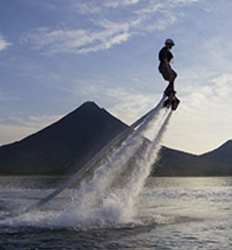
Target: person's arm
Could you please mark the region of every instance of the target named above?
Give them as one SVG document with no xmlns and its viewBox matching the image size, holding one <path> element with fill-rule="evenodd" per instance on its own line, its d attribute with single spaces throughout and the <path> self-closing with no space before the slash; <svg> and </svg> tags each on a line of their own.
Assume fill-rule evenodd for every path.
<svg viewBox="0 0 232 250">
<path fill-rule="evenodd" d="M 167 58 L 164 58 L 164 62 L 169 72 L 169 74 L 173 73 L 171 72 L 171 68 L 170 63 L 169 63 Z"/>
<path fill-rule="evenodd" d="M 164 48 L 162 49 L 161 50 L 159 54 L 159 58 L 161 59 L 161 62 L 163 62 L 167 69 L 169 74 L 171 74 L 171 68 L 168 58 L 168 51 Z"/>
</svg>

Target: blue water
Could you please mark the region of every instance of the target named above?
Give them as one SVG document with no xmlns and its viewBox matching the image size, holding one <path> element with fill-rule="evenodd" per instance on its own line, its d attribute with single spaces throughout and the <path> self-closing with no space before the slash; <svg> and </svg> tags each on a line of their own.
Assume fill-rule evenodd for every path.
<svg viewBox="0 0 232 250">
<path fill-rule="evenodd" d="M 149 178 L 144 190 L 136 204 L 134 217 L 129 221 L 116 223 L 111 217 L 117 215 L 117 209 L 106 211 L 101 211 L 101 204 L 92 212 L 93 216 L 85 217 L 75 210 L 75 189 L 66 191 L 39 211 L 35 211 L 17 218 L 9 218 L 0 221 L 0 249 L 74 249 L 131 249 L 146 250 L 151 249 L 168 250 L 172 249 L 181 250 L 193 250 L 197 249 L 212 250 L 232 250 L 232 178 L 173 178 Z M 0 177 L 0 214 L 3 215 L 7 211 L 31 204 L 40 199 L 53 190 L 58 184 L 56 178 L 34 177 Z"/>
</svg>

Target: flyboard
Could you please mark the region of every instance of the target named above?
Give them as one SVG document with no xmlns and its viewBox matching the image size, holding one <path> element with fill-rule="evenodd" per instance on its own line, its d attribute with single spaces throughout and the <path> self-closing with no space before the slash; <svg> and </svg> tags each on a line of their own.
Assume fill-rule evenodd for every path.
<svg viewBox="0 0 232 250">
<path fill-rule="evenodd" d="M 180 100 L 176 97 L 176 93 L 173 94 L 169 96 L 166 96 L 166 98 L 163 104 L 163 107 L 169 108 L 170 106 L 172 110 L 175 111 L 179 105 L 180 104 Z"/>
<path fill-rule="evenodd" d="M 177 106 L 178 106 L 180 101 L 175 97 L 170 98 L 164 95 L 161 99 L 157 105 L 144 115 L 137 120 L 130 126 L 124 130 L 115 137 L 98 152 L 93 158 L 88 161 L 70 178 L 55 190 L 48 195 L 32 205 L 24 208 L 1 215 L 0 218 L 2 220 L 9 218 L 17 217 L 37 209 L 41 207 L 57 196 L 61 193 L 66 189 L 71 187 L 75 185 L 75 187 L 79 185 L 85 176 L 94 171 L 96 165 L 111 151 L 120 146 L 120 144 L 124 142 L 136 128 L 143 124 L 146 119 L 153 115 L 154 116 L 162 107 L 171 108 L 171 110 L 176 110 Z M 139 128 L 138 131 L 139 133 Z"/>
</svg>

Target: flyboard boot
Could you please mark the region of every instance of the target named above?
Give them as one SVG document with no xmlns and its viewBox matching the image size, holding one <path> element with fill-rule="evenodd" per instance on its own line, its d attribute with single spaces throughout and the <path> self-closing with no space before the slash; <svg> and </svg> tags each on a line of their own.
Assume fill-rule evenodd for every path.
<svg viewBox="0 0 232 250">
<path fill-rule="evenodd" d="M 168 108 L 171 107 L 171 108 L 174 112 L 177 108 L 180 102 L 180 101 L 176 96 L 176 91 L 172 90 L 171 90 L 167 88 L 164 92 L 164 95 L 168 98 L 164 101 L 163 106 L 164 107 Z"/>
</svg>

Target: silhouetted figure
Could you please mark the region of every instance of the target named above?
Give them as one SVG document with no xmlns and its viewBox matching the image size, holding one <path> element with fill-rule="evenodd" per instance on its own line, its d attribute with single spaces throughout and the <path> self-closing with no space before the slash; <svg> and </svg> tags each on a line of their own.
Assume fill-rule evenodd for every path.
<svg viewBox="0 0 232 250">
<path fill-rule="evenodd" d="M 160 64 L 159 66 L 159 70 L 165 80 L 169 82 L 168 86 L 167 87 L 164 92 L 165 95 L 169 97 L 173 97 L 175 94 L 174 82 L 177 76 L 177 74 L 172 68 L 170 64 L 171 60 L 173 59 L 173 55 L 170 51 L 175 44 L 173 40 L 171 39 L 167 39 L 165 42 L 165 46 L 160 50 L 159 55 Z"/>
</svg>

